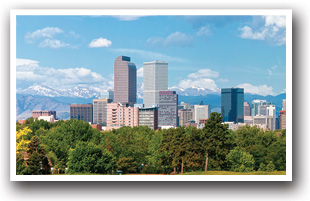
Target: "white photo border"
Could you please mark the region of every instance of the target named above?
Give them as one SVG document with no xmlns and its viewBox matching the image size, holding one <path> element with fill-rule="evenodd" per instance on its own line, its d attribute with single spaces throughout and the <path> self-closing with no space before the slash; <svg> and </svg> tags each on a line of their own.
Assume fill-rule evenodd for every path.
<svg viewBox="0 0 310 201">
<path fill-rule="evenodd" d="M 292 9 L 12 9 L 10 12 L 10 180 L 13 181 L 292 181 L 292 87 Z M 81 16 L 86 15 L 149 15 L 147 16 L 156 15 L 216 15 L 220 16 L 227 15 L 285 15 L 286 17 L 286 104 L 286 175 L 16 175 L 16 17 L 19 15 L 77 15 Z"/>
</svg>

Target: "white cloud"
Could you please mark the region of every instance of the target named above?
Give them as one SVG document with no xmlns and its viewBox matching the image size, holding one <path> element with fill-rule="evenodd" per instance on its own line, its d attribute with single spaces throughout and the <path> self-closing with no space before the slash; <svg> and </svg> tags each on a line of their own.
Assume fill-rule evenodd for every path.
<svg viewBox="0 0 310 201">
<path fill-rule="evenodd" d="M 218 82 L 228 82 L 230 80 L 226 79 L 217 79 Z"/>
<path fill-rule="evenodd" d="M 244 92 L 247 93 L 257 94 L 260 95 L 264 96 L 271 95 L 275 95 L 274 91 L 273 93 L 273 88 L 270 86 L 265 85 L 255 86 L 248 83 L 243 83 L 245 84 L 240 84 L 236 87 L 243 88 L 244 88 Z"/>
<path fill-rule="evenodd" d="M 192 79 L 186 79 L 179 82 L 178 86 L 185 89 L 187 88 L 196 87 L 210 89 L 216 89 L 217 87 L 217 86 L 214 80 L 207 78 L 201 78 L 199 79 L 194 80 Z"/>
<path fill-rule="evenodd" d="M 201 27 L 197 33 L 198 36 L 203 36 L 206 35 L 204 36 L 211 35 L 211 32 L 209 26 L 204 26 L 202 27 Z"/>
<path fill-rule="evenodd" d="M 82 67 L 62 69 L 51 68 L 47 67 L 42 67 L 38 65 L 38 61 L 29 60 L 21 59 L 16 59 L 16 63 L 18 64 L 16 68 L 16 73 L 17 85 L 22 85 L 17 87 L 22 89 L 22 86 L 42 85 L 51 87 L 61 89 L 71 88 L 77 86 L 82 86 L 106 88 L 113 88 L 113 81 L 105 78 L 101 75 L 86 68 Z"/>
<path fill-rule="evenodd" d="M 137 77 L 143 77 L 143 67 L 142 67 L 138 69 L 137 72 Z"/>
<path fill-rule="evenodd" d="M 147 51 L 136 49 L 110 49 L 113 51 L 122 54 L 126 54 L 135 55 L 146 60 L 152 61 L 157 60 L 167 61 L 168 63 L 173 61 L 176 62 L 187 62 L 187 60 L 185 58 L 173 57 L 166 55 L 165 55 L 161 53 Z"/>
<path fill-rule="evenodd" d="M 269 69 L 267 69 L 267 74 L 270 76 L 274 75 L 273 74 L 273 72 L 275 72 L 277 68 L 277 66 L 275 65 L 273 66 Z"/>
<path fill-rule="evenodd" d="M 285 16 L 262 16 L 261 20 L 265 21 L 264 25 L 255 29 L 255 28 L 247 26 L 245 26 L 239 29 L 241 32 L 240 37 L 246 39 L 260 40 L 264 40 L 268 42 L 269 43 L 277 45 L 284 45 L 286 42 L 286 28 L 285 30 L 286 24 L 286 20 Z"/>
<path fill-rule="evenodd" d="M 99 37 L 101 38 L 95 39 L 94 39 L 90 42 L 89 47 L 92 48 L 104 47 L 108 47 L 112 45 L 112 42 L 109 40 L 105 38 Z"/>
<path fill-rule="evenodd" d="M 178 87 L 185 88 L 183 89 L 194 87 L 210 89 L 215 90 L 213 89 L 217 89 L 217 86 L 214 80 L 209 78 L 215 78 L 219 76 L 219 73 L 210 69 L 201 69 L 197 71 L 197 72 L 189 74 L 186 79 L 180 81 L 178 85 Z"/>
<path fill-rule="evenodd" d="M 57 27 L 45 27 L 45 28 L 38 30 L 35 31 L 30 33 L 29 31 L 25 36 L 26 39 L 31 41 L 31 40 L 35 39 L 44 38 L 53 38 L 56 34 L 63 33 L 63 30 Z"/>
<path fill-rule="evenodd" d="M 180 46 L 182 47 L 191 45 L 193 41 L 193 37 L 180 32 L 176 32 L 169 35 L 169 36 L 165 38 L 159 37 L 152 37 L 147 40 L 147 43 L 152 46 L 166 47 L 169 46 Z"/>
<path fill-rule="evenodd" d="M 39 47 L 43 47 L 44 48 L 48 47 L 51 48 L 56 49 L 65 47 L 70 46 L 70 45 L 63 42 L 59 40 L 53 39 L 47 39 L 43 40 L 41 43 L 40 41 Z"/>
<path fill-rule="evenodd" d="M 114 15 L 116 16 L 111 16 L 115 18 L 116 18 L 121 21 L 132 21 L 140 19 L 142 17 L 146 17 L 143 15 Z"/>
<path fill-rule="evenodd" d="M 219 76 L 219 73 L 215 71 L 213 71 L 210 69 L 201 69 L 197 71 L 197 72 L 189 74 L 188 77 L 188 78 L 193 79 L 202 78 L 206 78 L 210 77 L 211 78 L 215 78 Z"/>
</svg>

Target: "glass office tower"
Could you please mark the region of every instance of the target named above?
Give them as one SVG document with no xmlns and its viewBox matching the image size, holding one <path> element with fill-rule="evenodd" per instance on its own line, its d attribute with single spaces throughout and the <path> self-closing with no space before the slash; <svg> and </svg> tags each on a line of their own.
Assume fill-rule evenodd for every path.
<svg viewBox="0 0 310 201">
<path fill-rule="evenodd" d="M 243 107 L 244 101 L 244 89 L 242 88 L 224 88 L 222 89 L 221 90 L 221 113 L 223 117 L 223 122 L 230 122 L 239 123 L 237 122 L 243 123 L 244 121 L 244 105 Z"/>
</svg>

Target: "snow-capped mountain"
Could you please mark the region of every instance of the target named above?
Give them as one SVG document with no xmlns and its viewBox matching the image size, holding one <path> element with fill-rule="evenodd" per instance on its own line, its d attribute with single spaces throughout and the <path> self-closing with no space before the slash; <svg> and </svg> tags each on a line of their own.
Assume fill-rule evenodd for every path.
<svg viewBox="0 0 310 201">
<path fill-rule="evenodd" d="M 56 89 L 49 87 L 45 86 L 41 86 L 35 85 L 37 86 L 32 86 L 26 89 L 19 91 L 17 91 L 18 94 L 46 96 L 51 97 L 63 97 L 80 98 L 84 98 L 99 97 L 99 93 L 108 90 L 103 90 L 99 88 L 93 87 L 75 87 L 71 89 Z"/>
<path fill-rule="evenodd" d="M 209 94 L 220 94 L 220 89 L 210 89 L 194 87 L 188 88 L 185 89 L 180 87 L 174 86 L 175 87 L 170 87 L 169 90 L 174 91 L 179 95 L 186 96 L 205 96 Z"/>
</svg>

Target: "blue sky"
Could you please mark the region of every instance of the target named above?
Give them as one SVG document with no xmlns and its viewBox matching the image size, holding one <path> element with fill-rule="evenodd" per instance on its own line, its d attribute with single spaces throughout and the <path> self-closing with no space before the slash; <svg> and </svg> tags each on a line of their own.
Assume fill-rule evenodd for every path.
<svg viewBox="0 0 310 201">
<path fill-rule="evenodd" d="M 215 90 L 226 87 L 244 87 L 246 92 L 264 95 L 275 95 L 285 92 L 286 84 L 286 47 L 285 43 L 286 31 L 285 16 L 17 16 L 16 52 L 17 56 L 17 91 L 33 85 L 44 85 L 59 89 L 67 89 L 75 86 L 88 87 L 98 87 L 102 89 L 109 89 L 113 87 L 113 67 L 115 58 L 120 55 L 131 56 L 131 61 L 136 64 L 138 72 L 138 82 L 143 83 L 142 72 L 143 62 L 161 60 L 169 62 L 169 87 L 177 86 L 183 88 L 197 87 Z"/>
</svg>

